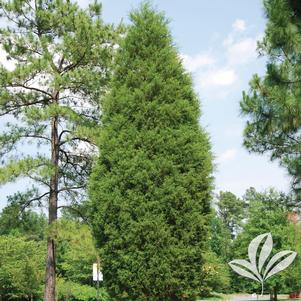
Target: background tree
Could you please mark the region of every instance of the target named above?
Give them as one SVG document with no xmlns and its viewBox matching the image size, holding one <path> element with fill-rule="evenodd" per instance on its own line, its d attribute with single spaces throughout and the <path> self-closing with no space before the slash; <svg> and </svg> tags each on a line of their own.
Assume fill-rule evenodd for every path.
<svg viewBox="0 0 301 301">
<path fill-rule="evenodd" d="M 110 94 L 103 102 L 102 111 L 103 125 L 98 146 L 101 151 L 92 175 L 90 184 L 91 208 L 95 236 L 102 250 L 102 260 L 105 284 L 114 300 L 195 300 L 200 293 L 204 275 L 202 268 L 204 262 L 203 253 L 208 247 L 209 218 L 212 187 L 212 167 L 210 147 L 207 135 L 199 124 L 199 102 L 193 90 L 190 76 L 185 72 L 171 38 L 165 17 L 144 4 L 141 9 L 132 13 L 130 17 L 133 22 L 118 52 Z"/>
<path fill-rule="evenodd" d="M 81 223 L 65 219 L 59 219 L 56 226 L 56 230 L 52 233 L 54 234 L 57 246 L 57 264 L 58 276 L 74 283 L 87 284 L 92 284 L 92 266 L 96 261 L 98 253 L 97 249 L 96 249 L 90 228 L 86 225 Z"/>
<path fill-rule="evenodd" d="M 271 155 L 271 159 L 278 159 L 282 165 L 286 167 L 294 179 L 293 186 L 299 192 L 301 188 L 301 137 L 300 133 L 301 125 L 301 104 L 300 100 L 301 94 L 300 84 L 301 80 L 301 71 L 300 67 L 301 59 L 301 25 L 300 2 L 293 0 L 265 0 L 264 3 L 265 10 L 268 20 L 263 40 L 258 45 L 260 55 L 267 55 L 268 59 L 265 76 L 261 78 L 257 75 L 254 75 L 250 83 L 250 89 L 249 93 L 244 92 L 241 104 L 241 111 L 248 118 L 244 134 L 244 144 L 250 152 L 264 153 L 267 152 Z"/>
<path fill-rule="evenodd" d="M 0 236 L 0 296 L 5 299 L 26 300 L 33 300 L 33 299 L 41 296 L 42 286 L 44 275 L 45 247 L 44 242 L 28 241 L 24 238 L 20 237 L 6 236 Z"/>
<path fill-rule="evenodd" d="M 19 206 L 14 206 L 14 204 L 10 204 L 3 209 L 0 216 L 0 287 L 0 299 L 7 300 L 41 300 L 43 294 L 42 290 L 44 277 L 44 268 L 46 244 L 47 221 L 43 213 L 39 213 L 26 209 L 20 214 Z M 49 233 L 55 241 L 56 246 L 57 293 L 57 300 L 91 301 L 96 299 L 96 291 L 92 279 L 92 265 L 96 260 L 98 254 L 90 228 L 85 224 L 77 220 L 72 216 L 72 220 L 65 218 L 59 218 Z M 108 295 L 103 287 L 101 287 L 100 294 L 100 301 L 108 300 Z"/>
<path fill-rule="evenodd" d="M 237 197 L 232 193 L 227 191 L 225 192 L 221 191 L 218 196 L 217 199 L 217 212 L 224 224 L 229 230 L 231 234 L 232 239 L 236 236 L 242 221 L 244 217 L 244 209 L 245 205 L 243 201 Z"/>
<path fill-rule="evenodd" d="M 215 253 L 218 258 L 222 260 L 222 262 L 226 263 L 229 261 L 231 254 L 231 250 L 232 242 L 231 233 L 228 227 L 224 224 L 222 220 L 219 216 L 215 215 L 211 220 L 210 237 L 210 246 L 211 250 Z"/>
<path fill-rule="evenodd" d="M 60 278 L 58 280 L 58 289 L 57 300 L 60 301 L 72 300 L 77 301 L 94 301 L 96 300 L 97 292 L 96 288 L 86 285 L 82 285 L 75 282 L 68 281 L 64 281 L 64 279 Z M 99 290 L 99 300 L 103 301 L 107 301 L 111 300 L 108 294 L 102 286 Z"/>
<path fill-rule="evenodd" d="M 274 211 L 272 210 L 280 209 L 287 212 L 292 211 L 297 211 L 298 209 L 294 195 L 281 192 L 277 191 L 275 188 L 271 188 L 267 189 L 263 192 L 255 191 L 257 190 L 252 187 L 246 190 L 243 196 L 243 200 L 247 209 L 245 213 L 246 217 L 247 217 L 251 214 L 250 205 L 252 208 L 252 204 L 256 202 L 260 202 L 264 205 L 267 210 Z"/>
<path fill-rule="evenodd" d="M 103 24 L 100 15 L 101 5 L 96 1 L 86 9 L 80 9 L 76 3 L 63 0 L 47 1 L 34 1 L 0 0 L 0 13 L 2 24 L 8 24 L 0 30 L 0 45 L 5 51 L 8 59 L 14 62 L 13 70 L 1 65 L 0 70 L 0 116 L 6 116 L 9 121 L 0 136 L 0 153 L 3 165 L 0 170 L 0 184 L 11 182 L 21 178 L 27 178 L 31 180 L 26 186 L 30 188 L 13 196 L 14 200 L 26 206 L 34 202 L 48 201 L 48 216 L 50 226 L 57 218 L 57 211 L 64 202 L 59 205 L 57 200 L 79 201 L 85 193 L 86 179 L 90 169 L 91 162 L 90 158 L 91 152 L 85 148 L 91 142 L 92 130 L 97 126 L 100 115 L 98 101 L 106 88 L 113 44 L 111 28 Z M 45 301 L 55 301 L 55 249 L 54 240 L 48 237 L 46 272 Z"/>
<path fill-rule="evenodd" d="M 223 257 L 219 257 L 213 252 L 209 251 L 204 254 L 205 262 L 202 268 L 203 275 L 203 279 L 201 287 L 201 296 L 207 297 L 210 296 L 210 297 L 215 293 L 224 293 L 228 294 L 230 289 L 230 274 L 227 262 L 223 261 Z"/>
<path fill-rule="evenodd" d="M 2 209 L 0 216 L 0 235 L 11 235 L 24 236 L 28 239 L 33 239 L 39 241 L 44 240 L 46 232 L 47 220 L 45 214 L 40 214 L 30 209 L 22 210 L 21 205 L 17 203 L 12 203 Z"/>
<path fill-rule="evenodd" d="M 272 255 L 280 251 L 286 250 L 290 250 L 298 252 L 301 246 L 300 231 L 300 225 L 294 224 L 288 218 L 290 210 L 280 200 L 283 194 L 273 190 L 269 190 L 265 192 L 258 192 L 254 189 L 249 189 L 246 194 L 250 200 L 248 210 L 247 220 L 243 227 L 242 231 L 234 242 L 233 251 L 233 259 L 247 259 L 247 252 L 249 243 L 258 235 L 269 232 L 272 234 L 274 245 Z M 290 268 L 274 277 L 268 279 L 265 285 L 267 293 L 269 291 L 275 301 L 279 292 L 286 293 L 292 292 L 300 287 L 300 267 L 301 261 L 298 255 Z M 255 282 L 247 280 L 233 273 L 232 284 L 235 291 L 260 292 L 260 285 Z"/>
<path fill-rule="evenodd" d="M 65 218 L 60 218 L 56 224 L 55 230 L 51 233 L 55 239 L 57 247 L 57 275 L 58 279 L 57 296 L 58 300 L 93 301 L 95 301 L 97 294 L 96 289 L 94 286 L 92 276 L 92 267 L 93 263 L 97 262 L 97 258 L 99 250 L 96 249 L 94 239 L 92 236 L 91 229 L 87 225 L 74 220 L 69 220 Z M 99 292 L 101 301 L 107 301 L 109 297 L 105 289 L 101 287 Z"/>
</svg>

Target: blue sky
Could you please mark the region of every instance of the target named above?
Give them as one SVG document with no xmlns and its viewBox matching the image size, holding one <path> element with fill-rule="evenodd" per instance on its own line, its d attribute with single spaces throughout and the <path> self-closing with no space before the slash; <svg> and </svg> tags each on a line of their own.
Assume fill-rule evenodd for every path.
<svg viewBox="0 0 301 301">
<path fill-rule="evenodd" d="M 152 2 L 156 8 L 165 12 L 170 22 L 170 26 L 176 46 L 182 56 L 186 67 L 192 74 L 196 91 L 200 97 L 202 112 L 201 124 L 205 126 L 211 137 L 216 166 L 215 176 L 216 191 L 223 190 L 228 190 L 242 196 L 246 189 L 251 186 L 261 191 L 271 186 L 283 191 L 289 191 L 290 180 L 284 169 L 278 166 L 278 162 L 270 162 L 268 155 L 249 154 L 242 146 L 243 140 L 242 136 L 245 120 L 240 114 L 239 103 L 243 90 L 248 90 L 248 83 L 254 73 L 264 74 L 265 66 L 265 58 L 258 58 L 256 50 L 256 41 L 263 36 L 266 21 L 261 0 L 244 1 L 238 0 L 190 0 L 182 1 L 158 0 Z M 140 0 L 103 0 L 103 16 L 105 21 L 117 23 L 121 20 L 128 23 L 128 14 L 130 10 L 139 6 Z M 81 0 L 81 4 L 87 4 L 86 0 Z"/>
<path fill-rule="evenodd" d="M 216 191 L 227 190 L 241 196 L 248 187 L 252 186 L 259 190 L 274 186 L 277 190 L 288 191 L 290 180 L 286 174 L 285 170 L 279 167 L 277 162 L 270 162 L 268 155 L 262 156 L 248 153 L 242 146 L 242 135 L 245 119 L 240 115 L 239 107 L 242 91 L 248 89 L 248 83 L 254 73 L 264 74 L 265 66 L 265 59 L 257 57 L 256 48 L 256 42 L 263 35 L 266 22 L 262 6 L 262 0 L 243 1 L 239 0 L 188 0 L 184 1 L 176 0 L 158 0 L 153 2 L 156 8 L 165 12 L 170 22 L 170 27 L 176 45 L 187 69 L 192 75 L 194 82 L 195 90 L 200 98 L 202 109 L 201 124 L 206 128 L 210 135 L 216 164 L 215 179 Z M 103 17 L 106 22 L 119 23 L 122 18 L 127 24 L 129 11 L 139 6 L 140 0 L 103 0 Z M 5 196 L 27 185 L 26 181 L 18 181 L 17 183 L 7 185 L 0 189 L 1 196 L 0 209 L 5 203 Z M 87 0 L 80 0 L 80 4 L 84 7 L 88 4 Z"/>
</svg>

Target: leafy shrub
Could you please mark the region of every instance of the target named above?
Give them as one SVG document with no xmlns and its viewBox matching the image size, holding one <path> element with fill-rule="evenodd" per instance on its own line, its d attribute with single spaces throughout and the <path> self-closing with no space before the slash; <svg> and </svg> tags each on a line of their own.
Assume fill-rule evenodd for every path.
<svg viewBox="0 0 301 301">
<path fill-rule="evenodd" d="M 209 252 L 204 255 L 205 263 L 202 269 L 204 277 L 202 284 L 202 295 L 207 296 L 214 292 L 224 292 L 228 289 L 230 284 L 229 269 L 227 265 L 221 262 L 221 261 L 213 252 Z"/>
<path fill-rule="evenodd" d="M 96 300 L 97 292 L 96 288 L 86 285 L 82 285 L 74 282 L 62 280 L 60 277 L 57 281 L 57 300 L 60 301 L 94 301 Z M 99 291 L 99 297 L 100 301 L 107 301 L 109 300 L 109 296 L 105 290 L 104 288 L 100 288 Z"/>
<path fill-rule="evenodd" d="M 44 256 L 45 250 L 45 246 L 43 242 L 27 241 L 24 237 L 0 236 L 0 296 L 5 299 L 20 299 L 41 298 L 42 294 L 42 285 L 44 278 L 44 265 L 45 261 Z"/>
</svg>

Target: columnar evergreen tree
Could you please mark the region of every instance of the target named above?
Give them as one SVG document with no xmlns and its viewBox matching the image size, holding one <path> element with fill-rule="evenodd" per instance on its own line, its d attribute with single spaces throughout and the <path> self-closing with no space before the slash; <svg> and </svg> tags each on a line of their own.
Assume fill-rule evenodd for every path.
<svg viewBox="0 0 301 301">
<path fill-rule="evenodd" d="M 198 99 L 193 91 L 191 79 L 184 69 L 172 41 L 165 17 L 146 4 L 139 10 L 131 13 L 130 18 L 133 23 L 119 49 L 110 94 L 102 101 L 103 127 L 98 143 L 100 154 L 92 175 L 90 185 L 91 209 L 95 235 L 99 244 L 102 248 L 102 261 L 104 276 L 104 282 L 114 300 L 194 300 L 201 290 L 203 276 L 202 269 L 204 260 L 203 255 L 208 243 L 209 220 L 212 183 L 212 160 L 208 136 L 199 123 L 200 112 Z"/>
<path fill-rule="evenodd" d="M 107 82 L 113 44 L 111 28 L 103 24 L 100 15 L 101 5 L 96 1 L 86 9 L 80 9 L 76 3 L 66 0 L 34 0 L 30 1 L 8 0 L 0 0 L 0 13 L 2 24 L 7 24 L 0 30 L 0 47 L 4 49 L 8 61 L 13 63 L 0 65 L 0 116 L 7 116 L 1 120 L 9 121 L 0 136 L 0 152 L 2 163 L 0 171 L 0 183 L 4 184 L 24 177 L 31 179 L 31 183 L 25 182 L 29 188 L 25 191 L 16 193 L 10 200 L 22 203 L 24 207 L 36 202 L 47 201 L 49 210 L 49 224 L 56 222 L 59 200 L 78 200 L 84 192 L 87 176 L 89 172 L 91 160 L 82 143 L 91 143 L 91 128 L 96 127 L 99 119 L 98 99 L 104 91 Z M 55 301 L 55 248 L 54 241 L 49 235 L 47 251 L 45 301 Z M 38 146 L 42 146 L 38 152 Z"/>
<path fill-rule="evenodd" d="M 248 150 L 259 153 L 269 153 L 272 159 L 278 159 L 283 166 L 285 166 L 293 177 L 293 187 L 297 191 L 301 191 L 301 100 L 300 102 L 301 92 L 300 86 L 301 78 L 301 8 L 299 0 L 264 0 L 265 10 L 268 20 L 264 38 L 258 45 L 260 54 L 267 56 L 268 60 L 266 73 L 262 78 L 255 74 L 250 84 L 250 89 L 249 93 L 244 93 L 241 105 L 242 112 L 247 116 L 248 120 L 245 129 L 244 138 L 244 143 Z"/>
</svg>

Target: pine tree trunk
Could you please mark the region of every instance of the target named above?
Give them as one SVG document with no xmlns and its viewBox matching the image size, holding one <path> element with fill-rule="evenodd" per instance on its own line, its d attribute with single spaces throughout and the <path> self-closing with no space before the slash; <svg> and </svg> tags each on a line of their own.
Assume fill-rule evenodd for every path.
<svg viewBox="0 0 301 301">
<path fill-rule="evenodd" d="M 50 227 L 57 219 L 57 214 L 58 192 L 58 164 L 59 156 L 58 121 L 58 117 L 53 117 L 51 123 L 51 159 L 52 163 L 55 168 L 55 171 L 51 177 L 50 182 L 49 208 L 48 222 Z M 47 244 L 47 256 L 46 265 L 45 284 L 44 301 L 55 301 L 55 297 L 56 293 L 55 288 L 56 277 L 55 250 L 55 243 L 52 237 L 48 233 Z"/>
</svg>

